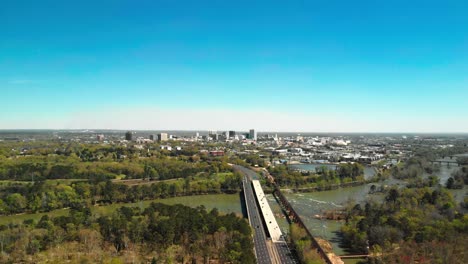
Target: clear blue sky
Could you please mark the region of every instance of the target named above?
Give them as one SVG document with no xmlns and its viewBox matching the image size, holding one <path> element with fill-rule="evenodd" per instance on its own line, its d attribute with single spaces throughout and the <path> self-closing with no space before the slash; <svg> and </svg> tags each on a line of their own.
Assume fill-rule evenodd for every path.
<svg viewBox="0 0 468 264">
<path fill-rule="evenodd" d="M 0 13 L 0 128 L 100 128 L 145 129 L 246 129 L 293 131 L 468 132 L 468 1 L 335 1 L 331 0 L 309 1 L 114 1 L 23 1 L 2 1 Z"/>
</svg>

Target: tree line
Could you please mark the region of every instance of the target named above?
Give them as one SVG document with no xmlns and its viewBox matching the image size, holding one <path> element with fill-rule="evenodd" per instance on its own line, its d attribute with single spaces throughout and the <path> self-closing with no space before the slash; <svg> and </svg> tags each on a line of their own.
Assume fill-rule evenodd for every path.
<svg viewBox="0 0 468 264">
<path fill-rule="evenodd" d="M 358 181 L 364 182 L 364 166 L 358 163 L 337 164 L 337 170 L 330 169 L 325 166 L 318 167 L 315 172 L 311 171 L 306 172 L 304 171 L 299 171 L 292 169 L 285 165 L 277 165 L 273 167 L 268 167 L 269 172 L 275 178 L 275 182 L 281 187 L 292 187 L 296 188 L 307 187 L 311 187 L 324 188 L 331 185 L 336 185 Z"/>
<path fill-rule="evenodd" d="M 76 181 L 69 184 L 50 181 L 39 181 L 32 184 L 13 183 L 0 185 L 0 215 L 12 214 L 28 212 L 47 212 L 55 209 L 66 208 L 75 208 L 85 205 L 103 204 L 137 202 L 138 201 L 179 196 L 204 194 L 223 193 L 233 193 L 241 190 L 242 176 L 237 172 L 229 173 L 220 181 L 214 180 L 192 180 L 190 176 L 181 181 L 163 182 L 154 182 L 147 184 L 129 186 L 124 184 L 116 183 L 109 180 L 96 182 L 86 181 Z"/>
<path fill-rule="evenodd" d="M 90 179 L 94 180 L 113 179 L 119 177 L 124 177 L 128 179 L 132 179 L 145 178 L 153 180 L 163 180 L 184 177 L 202 172 L 210 173 L 214 173 L 230 169 L 225 160 L 191 158 L 185 156 L 171 157 L 164 156 L 160 157 L 147 157 L 136 160 L 108 161 L 83 161 L 75 156 L 32 156 L 30 157 L 22 157 L 10 159 L 0 159 L 0 180 L 9 180 L 28 181 L 52 179 Z"/>
</svg>

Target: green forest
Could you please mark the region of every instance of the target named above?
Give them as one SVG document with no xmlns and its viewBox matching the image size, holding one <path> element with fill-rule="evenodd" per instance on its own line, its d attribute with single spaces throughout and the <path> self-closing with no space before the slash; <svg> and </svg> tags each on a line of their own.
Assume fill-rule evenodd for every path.
<svg viewBox="0 0 468 264">
<path fill-rule="evenodd" d="M 233 171 L 226 157 L 213 158 L 203 154 L 199 154 L 197 146 L 190 146 L 183 150 L 173 153 L 158 149 L 157 145 L 149 147 L 145 150 L 138 150 L 131 148 L 85 144 L 61 144 L 50 142 L 36 142 L 24 152 L 23 142 L 1 145 L 0 152 L 5 155 L 0 155 L 0 215 L 34 212 L 47 212 L 55 209 L 68 208 L 75 208 L 85 205 L 107 204 L 138 201 L 189 195 L 239 192 L 241 187 L 241 175 L 237 172 Z M 23 154 L 19 153 L 14 149 L 23 149 Z M 132 179 L 140 179 L 136 182 L 126 181 Z"/>
<path fill-rule="evenodd" d="M 62 263 L 255 263 L 250 227 L 247 221 L 233 214 L 222 215 L 215 209 L 208 212 L 202 207 L 192 208 L 181 205 L 166 205 L 152 202 L 148 207 L 125 207 L 126 203 L 180 196 L 222 193 L 235 193 L 240 191 L 242 176 L 228 165 L 228 157 L 212 157 L 200 152 L 197 146 L 188 146 L 177 152 L 162 151 L 157 144 L 138 149 L 131 146 L 118 146 L 87 144 L 66 144 L 49 141 L 34 142 L 3 142 L 0 146 L 0 215 L 11 215 L 48 212 L 58 209 L 67 210 L 64 214 L 52 214 L 13 223 L 0 225 L 0 263 L 36 262 Z M 124 204 L 108 214 L 93 214 L 91 207 L 113 204 Z"/>
<path fill-rule="evenodd" d="M 189 195 L 239 192 L 241 187 L 241 175 L 238 173 L 225 173 L 211 176 L 214 180 L 198 177 L 193 180 L 190 178 L 167 182 L 144 182 L 138 185 L 128 185 L 108 180 L 96 182 L 84 181 L 70 181 L 72 182 L 50 180 L 31 183 L 5 182 L 0 182 L 0 215 L 5 215 L 21 213 L 25 213 L 48 212 L 56 209 L 67 208 L 78 208 L 82 206 L 101 205 L 116 203 L 138 202 L 139 201 Z"/>
<path fill-rule="evenodd" d="M 126 263 L 132 262 L 171 263 L 188 263 L 255 263 L 251 238 L 251 230 L 247 221 L 232 214 L 220 215 L 216 209 L 207 212 L 204 207 L 192 208 L 181 205 L 170 206 L 159 203 L 152 203 L 149 207 L 143 210 L 137 207 L 121 207 L 109 216 L 98 217 L 91 214 L 89 207 L 71 209 L 67 216 L 53 217 L 44 216 L 37 222 L 30 220 L 18 225 L 0 226 L 0 239 L 1 249 L 0 262 L 5 263 L 31 262 L 35 263 L 47 260 L 50 263 L 62 263 L 66 262 L 77 263 Z"/>
</svg>

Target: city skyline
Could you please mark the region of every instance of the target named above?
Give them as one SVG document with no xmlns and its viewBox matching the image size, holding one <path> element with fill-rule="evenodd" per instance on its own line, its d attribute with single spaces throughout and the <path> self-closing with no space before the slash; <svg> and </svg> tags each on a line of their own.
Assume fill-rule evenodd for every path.
<svg viewBox="0 0 468 264">
<path fill-rule="evenodd" d="M 435 1 L 411 1 L 341 3 L 337 1 L 317 2 L 254 2 L 227 3 L 215 1 L 179 4 L 162 1 L 141 2 L 119 1 L 111 3 L 83 1 L 72 6 L 58 1 L 31 1 L 25 5 L 17 2 L 5 3 L 0 12 L 2 35 L 0 39 L 0 105 L 4 106 L 0 114 L 0 129 L 50 129 L 223 130 L 254 128 L 259 131 L 298 132 L 337 132 L 468 133 L 466 98 L 468 94 L 468 16 L 468 4 L 461 1 L 449 1 L 442 4 Z"/>
</svg>

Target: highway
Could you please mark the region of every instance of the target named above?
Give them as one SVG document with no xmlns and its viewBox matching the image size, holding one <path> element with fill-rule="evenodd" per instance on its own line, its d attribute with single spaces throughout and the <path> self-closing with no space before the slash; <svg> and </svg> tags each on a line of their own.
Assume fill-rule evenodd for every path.
<svg viewBox="0 0 468 264">
<path fill-rule="evenodd" d="M 297 263 L 288 246 L 286 242 L 277 242 L 279 243 L 275 243 L 276 249 L 280 258 L 281 263 L 284 264 L 293 264 Z"/>
<path fill-rule="evenodd" d="M 279 262 L 285 264 L 293 264 L 297 263 L 292 255 L 286 242 L 284 241 L 274 243 L 271 249 L 276 251 L 276 254 L 268 250 L 267 240 L 268 240 L 262 220 L 263 217 L 260 212 L 251 183 L 251 179 L 258 179 L 258 175 L 253 171 L 241 166 L 234 165 L 234 168 L 242 172 L 245 176 L 243 182 L 247 208 L 249 217 L 249 221 L 254 230 L 254 244 L 257 257 L 257 263 L 261 264 L 264 263 L 275 263 Z M 270 254 L 276 255 L 278 257 L 272 258 Z"/>
<path fill-rule="evenodd" d="M 254 230 L 253 234 L 255 251 L 258 264 L 270 264 L 272 263 L 268 249 L 266 236 L 261 218 L 255 199 L 250 181 L 246 175 L 243 180 L 244 187 L 244 191 L 249 218 L 250 224 Z"/>
</svg>

